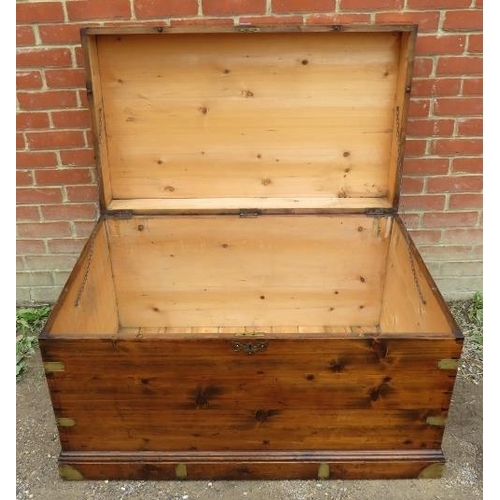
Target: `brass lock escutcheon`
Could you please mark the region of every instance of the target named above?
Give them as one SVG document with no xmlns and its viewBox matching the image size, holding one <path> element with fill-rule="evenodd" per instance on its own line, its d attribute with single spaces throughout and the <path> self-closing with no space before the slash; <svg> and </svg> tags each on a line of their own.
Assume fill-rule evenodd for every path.
<svg viewBox="0 0 500 500">
<path fill-rule="evenodd" d="M 251 355 L 263 350 L 267 348 L 268 343 L 265 341 L 251 342 L 247 342 L 233 341 L 232 344 L 233 350 L 237 352 L 243 352 L 249 355 Z"/>
</svg>

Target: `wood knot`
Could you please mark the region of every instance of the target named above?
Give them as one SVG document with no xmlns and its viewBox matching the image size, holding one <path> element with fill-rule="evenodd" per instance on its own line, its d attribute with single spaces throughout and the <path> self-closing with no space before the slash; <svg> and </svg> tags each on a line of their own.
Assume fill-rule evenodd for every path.
<svg viewBox="0 0 500 500">
<path fill-rule="evenodd" d="M 255 412 L 255 418 L 258 422 L 262 423 L 266 421 L 271 417 L 280 413 L 276 410 L 264 410 L 260 409 Z"/>
<path fill-rule="evenodd" d="M 335 360 L 330 363 L 330 370 L 334 373 L 339 373 L 345 370 L 345 363 L 341 360 Z"/>
<path fill-rule="evenodd" d="M 202 106 L 198 108 L 198 111 L 203 114 L 207 114 L 208 112 L 208 108 L 206 106 Z"/>
<path fill-rule="evenodd" d="M 272 183 L 271 179 L 267 178 L 263 179 L 262 178 L 261 183 L 262 185 L 267 186 L 271 184 Z"/>
<path fill-rule="evenodd" d="M 254 93 L 250 90 L 246 89 L 243 89 L 241 93 L 243 97 L 248 98 L 254 97 Z"/>
</svg>

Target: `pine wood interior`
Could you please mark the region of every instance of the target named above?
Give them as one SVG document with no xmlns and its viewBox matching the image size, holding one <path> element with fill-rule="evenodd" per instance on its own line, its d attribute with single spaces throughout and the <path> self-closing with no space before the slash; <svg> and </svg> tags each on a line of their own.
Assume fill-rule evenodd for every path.
<svg viewBox="0 0 500 500">
<path fill-rule="evenodd" d="M 82 256 L 49 329 L 49 334 L 111 334 L 147 336 L 184 335 L 195 336 L 256 335 L 320 335 L 405 334 L 426 333 L 451 335 L 453 327 L 440 296 L 418 258 L 412 258 L 424 304 L 414 282 L 408 246 L 401 225 L 392 218 L 357 215 L 269 215 L 253 218 L 221 215 L 216 216 L 139 216 L 129 219 L 107 219 L 101 223 Z"/>
<path fill-rule="evenodd" d="M 395 108 L 399 106 L 403 123 L 405 87 L 408 76 L 410 32 L 395 31 L 370 32 L 241 33 L 113 34 L 89 37 L 87 44 L 94 116 L 104 204 L 109 210 L 131 209 L 138 213 L 171 210 L 269 208 L 362 210 L 369 207 L 392 207 L 396 201 L 397 151 Z"/>
</svg>

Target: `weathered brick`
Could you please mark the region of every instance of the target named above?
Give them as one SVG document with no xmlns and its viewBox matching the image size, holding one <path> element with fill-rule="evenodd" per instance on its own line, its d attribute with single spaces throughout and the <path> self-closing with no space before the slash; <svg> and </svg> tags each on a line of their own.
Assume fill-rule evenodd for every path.
<svg viewBox="0 0 500 500">
<path fill-rule="evenodd" d="M 409 105 L 408 113 L 409 117 L 428 117 L 430 108 L 430 99 L 411 99 Z"/>
<path fill-rule="evenodd" d="M 476 156 L 483 153 L 483 140 L 478 138 L 474 139 L 468 139 L 458 138 L 456 139 L 437 139 L 432 141 L 431 144 L 430 150 L 432 154 L 441 155 L 470 155 Z"/>
<path fill-rule="evenodd" d="M 39 210 L 37 206 L 19 205 L 16 208 L 16 222 L 20 222 L 37 221 L 40 219 Z"/>
<path fill-rule="evenodd" d="M 440 277 L 437 281 L 440 287 L 447 290 L 450 290 L 450 297 L 463 298 L 469 298 L 474 292 L 483 290 L 483 281 L 482 277 L 446 277 L 444 278 Z"/>
<path fill-rule="evenodd" d="M 35 271 L 31 271 L 27 272 L 24 271 L 16 273 L 16 286 L 38 286 L 51 285 L 53 284 L 52 275 L 49 271 L 43 271 L 39 272 Z"/>
<path fill-rule="evenodd" d="M 435 100 L 434 110 L 434 114 L 438 116 L 478 116 L 482 115 L 483 109 L 483 99 L 478 97 L 444 97 Z"/>
<path fill-rule="evenodd" d="M 468 36 L 468 40 L 467 51 L 470 53 L 482 54 L 483 52 L 483 35 L 481 34 L 476 34 L 472 35 L 472 34 Z"/>
<path fill-rule="evenodd" d="M 483 95 L 483 78 L 468 78 L 463 80 L 463 95 Z"/>
<path fill-rule="evenodd" d="M 454 120 L 450 119 L 444 119 L 432 120 L 428 119 L 420 120 L 411 119 L 407 125 L 407 136 L 417 136 L 421 137 L 436 136 L 450 136 L 453 134 L 454 126 Z"/>
<path fill-rule="evenodd" d="M 306 17 L 306 25 L 338 25 L 361 24 L 370 22 L 370 14 L 364 13 L 362 14 L 358 13 L 354 13 L 346 14 L 343 13 L 339 14 L 316 14 L 310 15 Z"/>
<path fill-rule="evenodd" d="M 181 1 L 173 0 L 164 0 L 160 2 L 153 0 L 135 0 L 135 12 L 137 19 L 160 18 L 170 16 L 174 16 L 197 15 L 198 11 L 198 4 L 197 0 L 185 0 Z"/>
<path fill-rule="evenodd" d="M 304 0 L 272 0 L 272 11 L 275 13 L 302 12 L 306 13 L 311 12 L 326 12 L 335 10 L 335 0 L 309 0 L 305 3 Z"/>
<path fill-rule="evenodd" d="M 419 159 L 405 159 L 403 170 L 406 174 L 411 174 L 413 175 L 418 174 L 426 176 L 431 175 L 442 175 L 448 173 L 450 160 L 446 158 L 421 158 Z"/>
<path fill-rule="evenodd" d="M 97 186 L 93 185 L 86 186 L 70 186 L 66 187 L 67 199 L 71 202 L 96 202 L 98 199 L 98 190 Z"/>
<path fill-rule="evenodd" d="M 411 237 L 416 244 L 420 245 L 425 244 L 429 244 L 438 243 L 441 238 L 441 230 L 411 230 Z"/>
<path fill-rule="evenodd" d="M 228 15 L 255 14 L 264 14 L 266 10 L 266 0 L 203 0 L 202 2 L 204 15 L 215 15 L 213 16 Z"/>
<path fill-rule="evenodd" d="M 56 21 L 64 21 L 64 15 L 62 2 L 35 2 L 16 2 L 16 19 L 17 23 L 42 23 Z"/>
<path fill-rule="evenodd" d="M 16 253 L 19 255 L 35 254 L 37 255 L 46 253 L 45 250 L 45 246 L 43 241 L 39 239 L 32 239 L 28 240 L 16 239 Z"/>
<path fill-rule="evenodd" d="M 25 112 L 20 112 L 16 114 L 16 126 L 17 130 L 28 130 L 44 128 L 48 128 L 50 126 L 48 113 L 44 112 Z"/>
<path fill-rule="evenodd" d="M 69 166 L 87 166 L 95 164 L 94 155 L 94 149 L 69 149 L 67 150 L 61 151 L 61 160 L 64 165 Z"/>
<path fill-rule="evenodd" d="M 77 256 L 61 255 L 39 255 L 35 256 L 26 256 L 25 259 L 27 268 L 40 271 L 65 270 L 71 270 L 76 262 Z"/>
<path fill-rule="evenodd" d="M 56 111 L 50 113 L 55 127 L 60 128 L 89 128 L 91 125 L 91 119 L 89 110 L 80 110 Z"/>
<path fill-rule="evenodd" d="M 28 223 L 21 223 L 17 222 L 17 233 L 20 238 L 37 238 L 62 237 L 71 235 L 71 228 L 69 222 L 50 222 Z"/>
<path fill-rule="evenodd" d="M 475 243 L 482 242 L 483 238 L 483 228 L 453 228 L 451 229 L 447 229 L 442 232 L 442 242 L 445 244 L 459 244 L 470 245 Z"/>
<path fill-rule="evenodd" d="M 430 58 L 419 57 L 415 58 L 413 74 L 414 77 L 427 77 L 431 74 L 433 66 L 433 60 Z"/>
<path fill-rule="evenodd" d="M 437 31 L 440 16 L 438 11 L 422 11 L 420 12 L 390 12 L 376 13 L 375 18 L 375 23 L 400 24 L 409 23 L 418 24 L 419 30 L 420 32 L 431 31 Z"/>
<path fill-rule="evenodd" d="M 424 184 L 423 178 L 419 177 L 403 177 L 402 184 L 402 191 L 405 193 L 422 193 Z"/>
<path fill-rule="evenodd" d="M 366 11 L 387 10 L 398 9 L 402 9 L 404 6 L 404 0 L 340 0 L 340 9 L 343 10 Z"/>
<path fill-rule="evenodd" d="M 83 221 L 75 221 L 73 224 L 75 232 L 75 236 L 78 237 L 88 238 L 90 235 L 95 226 L 95 222 Z"/>
<path fill-rule="evenodd" d="M 30 294 L 32 301 L 37 304 L 42 303 L 49 304 L 53 304 L 57 301 L 59 297 L 61 292 L 61 287 L 52 286 L 50 287 L 35 287 L 31 289 Z"/>
<path fill-rule="evenodd" d="M 33 184 L 33 180 L 32 175 L 30 171 L 21 170 L 17 170 L 16 173 L 16 185 L 19 186 L 24 186 Z"/>
<path fill-rule="evenodd" d="M 67 238 L 65 239 L 54 239 L 48 240 L 48 245 L 49 253 L 58 254 L 80 254 L 87 239 L 79 238 L 80 239 L 72 238 Z"/>
<path fill-rule="evenodd" d="M 478 211 L 474 211 L 470 212 L 429 212 L 422 215 L 422 226 L 426 228 L 434 228 L 439 227 L 443 228 L 468 227 L 475 226 L 478 219 Z"/>
<path fill-rule="evenodd" d="M 466 9 L 468 10 L 448 11 L 445 13 L 445 17 L 443 25 L 443 29 L 447 31 L 453 31 L 462 30 L 466 31 L 475 30 L 483 30 L 483 12 L 479 10 Z"/>
<path fill-rule="evenodd" d="M 83 69 L 49 69 L 45 71 L 46 81 L 48 86 L 52 88 L 66 88 L 85 87 L 85 73 Z"/>
<path fill-rule="evenodd" d="M 27 133 L 30 149 L 50 149 L 69 148 L 82 147 L 85 145 L 83 131 L 58 131 L 36 132 L 31 132 Z"/>
<path fill-rule="evenodd" d="M 412 196 L 404 195 L 401 201 L 400 206 L 404 207 L 404 210 L 443 210 L 445 206 L 445 195 L 422 195 Z"/>
<path fill-rule="evenodd" d="M 470 158 L 456 158 L 452 159 L 452 167 L 451 171 L 454 173 L 483 173 L 483 157 L 478 157 L 474 158 L 472 157 Z"/>
<path fill-rule="evenodd" d="M 39 71 L 18 71 L 16 74 L 16 89 L 21 90 L 38 89 L 42 87 L 43 82 Z"/>
<path fill-rule="evenodd" d="M 50 90 L 52 91 L 30 92 L 18 92 L 17 95 L 19 103 L 22 109 L 29 110 L 63 108 L 75 107 L 77 105 L 76 92 L 72 90 Z"/>
<path fill-rule="evenodd" d="M 171 27 L 187 26 L 233 26 L 235 21 L 231 18 L 204 18 L 190 17 L 192 18 L 180 19 L 173 19 L 169 22 Z"/>
<path fill-rule="evenodd" d="M 82 0 L 77 1 L 70 1 L 66 3 L 68 16 L 71 21 L 107 19 L 130 19 L 131 13 L 129 0 L 108 0 L 104 1 L 100 0 Z M 136 14 L 138 9 L 137 5 L 144 2 L 136 1 Z"/>
<path fill-rule="evenodd" d="M 483 61 L 482 57 L 470 56 L 465 57 L 453 56 L 442 56 L 438 58 L 436 72 L 437 75 L 481 75 L 483 72 Z"/>
<path fill-rule="evenodd" d="M 42 215 L 45 220 L 62 220 L 95 219 L 96 215 L 96 208 L 95 204 L 87 203 L 80 203 L 78 204 L 43 205 L 41 208 Z"/>
<path fill-rule="evenodd" d="M 468 209 L 478 208 L 479 209 L 483 208 L 483 195 L 479 193 L 474 194 L 470 193 L 471 194 L 451 194 L 449 202 L 449 208 L 453 210 Z"/>
<path fill-rule="evenodd" d="M 26 145 L 26 143 L 24 133 L 16 133 L 16 149 L 20 150 L 21 149 L 25 149 Z"/>
<path fill-rule="evenodd" d="M 465 245 L 434 245 L 430 246 L 422 245 L 418 248 L 426 261 L 446 261 L 462 259 L 471 259 L 471 254 L 470 247 Z"/>
<path fill-rule="evenodd" d="M 39 152 L 29 151 L 23 151 L 21 152 L 16 152 L 16 162 L 17 168 L 40 168 L 53 167 L 57 165 L 57 157 L 55 152 L 47 152 L 43 151 Z"/>
<path fill-rule="evenodd" d="M 412 86 L 411 95 L 415 97 L 448 96 L 455 96 L 459 94 L 461 82 L 460 78 L 441 78 L 439 79 L 429 78 L 423 79 L 413 79 Z"/>
<path fill-rule="evenodd" d="M 49 169 L 36 171 L 35 175 L 36 183 L 39 185 L 56 185 L 79 184 L 88 184 L 92 179 L 90 171 L 88 168 L 74 168 L 70 169 Z"/>
<path fill-rule="evenodd" d="M 45 188 L 31 187 L 29 188 L 18 188 L 16 191 L 16 202 L 19 204 L 29 204 L 62 203 L 62 193 L 60 188 Z"/>
<path fill-rule="evenodd" d="M 32 67 L 36 68 L 43 67 L 58 67 L 71 66 L 72 63 L 71 58 L 71 51 L 67 48 L 44 48 L 28 49 L 22 48 L 24 49 L 18 49 L 16 60 L 17 67 Z"/>
<path fill-rule="evenodd" d="M 34 33 L 32 26 L 16 26 L 16 47 L 27 46 L 31 46 L 36 44 Z"/>
<path fill-rule="evenodd" d="M 452 192 L 476 192 L 481 190 L 482 188 L 483 177 L 476 175 L 465 175 L 461 176 L 437 176 L 428 178 L 427 183 L 427 192 L 432 193 L 441 192 L 439 193 Z"/>
<path fill-rule="evenodd" d="M 483 272 L 483 263 L 476 261 L 470 261 L 468 262 L 460 261 L 458 262 L 446 262 L 441 264 L 440 271 L 441 276 L 482 276 Z"/>
<path fill-rule="evenodd" d="M 483 118 L 458 118 L 458 135 L 463 136 L 482 136 L 483 132 Z"/>
<path fill-rule="evenodd" d="M 70 272 L 58 271 L 56 271 L 52 273 L 53 281 L 54 285 L 65 285 L 69 278 L 70 274 Z"/>
<path fill-rule="evenodd" d="M 426 144 L 426 140 L 419 140 L 407 139 L 405 143 L 404 149 L 405 157 L 409 157 L 422 156 L 425 152 Z"/>
<path fill-rule="evenodd" d="M 465 8 L 470 6 L 471 0 L 407 0 L 407 8 L 411 9 L 420 10 L 425 10 L 434 9 L 437 7 L 441 9 L 450 9 Z"/>
<path fill-rule="evenodd" d="M 416 54 L 423 55 L 446 54 L 459 54 L 463 53 L 465 47 L 466 39 L 466 35 L 450 35 L 444 36 L 425 35 L 417 37 L 416 46 Z"/>
<path fill-rule="evenodd" d="M 50 25 L 41 25 L 39 28 L 40 37 L 43 44 L 77 44 L 81 42 L 80 31 L 81 25 L 75 24 L 54 24 Z"/>
</svg>

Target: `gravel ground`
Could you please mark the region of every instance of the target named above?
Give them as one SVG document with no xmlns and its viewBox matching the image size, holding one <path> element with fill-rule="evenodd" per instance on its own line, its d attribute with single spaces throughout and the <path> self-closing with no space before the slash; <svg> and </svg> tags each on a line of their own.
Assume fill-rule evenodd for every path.
<svg viewBox="0 0 500 500">
<path fill-rule="evenodd" d="M 98 499 L 103 500 L 217 500 L 221 499 L 276 500 L 381 500 L 474 500 L 483 498 L 482 468 L 483 464 L 483 411 L 482 346 L 475 342 L 479 330 L 468 322 L 467 313 L 468 302 L 461 301 L 449 304 L 466 337 L 462 361 L 456 383 L 443 444 L 448 464 L 443 478 L 427 480 L 315 481 L 160 481 L 62 481 L 57 474 L 57 459 L 59 448 L 57 431 L 38 351 L 32 358 L 27 373 L 17 385 L 16 398 L 17 439 L 16 474 L 16 499 L 84 500 Z"/>
</svg>

